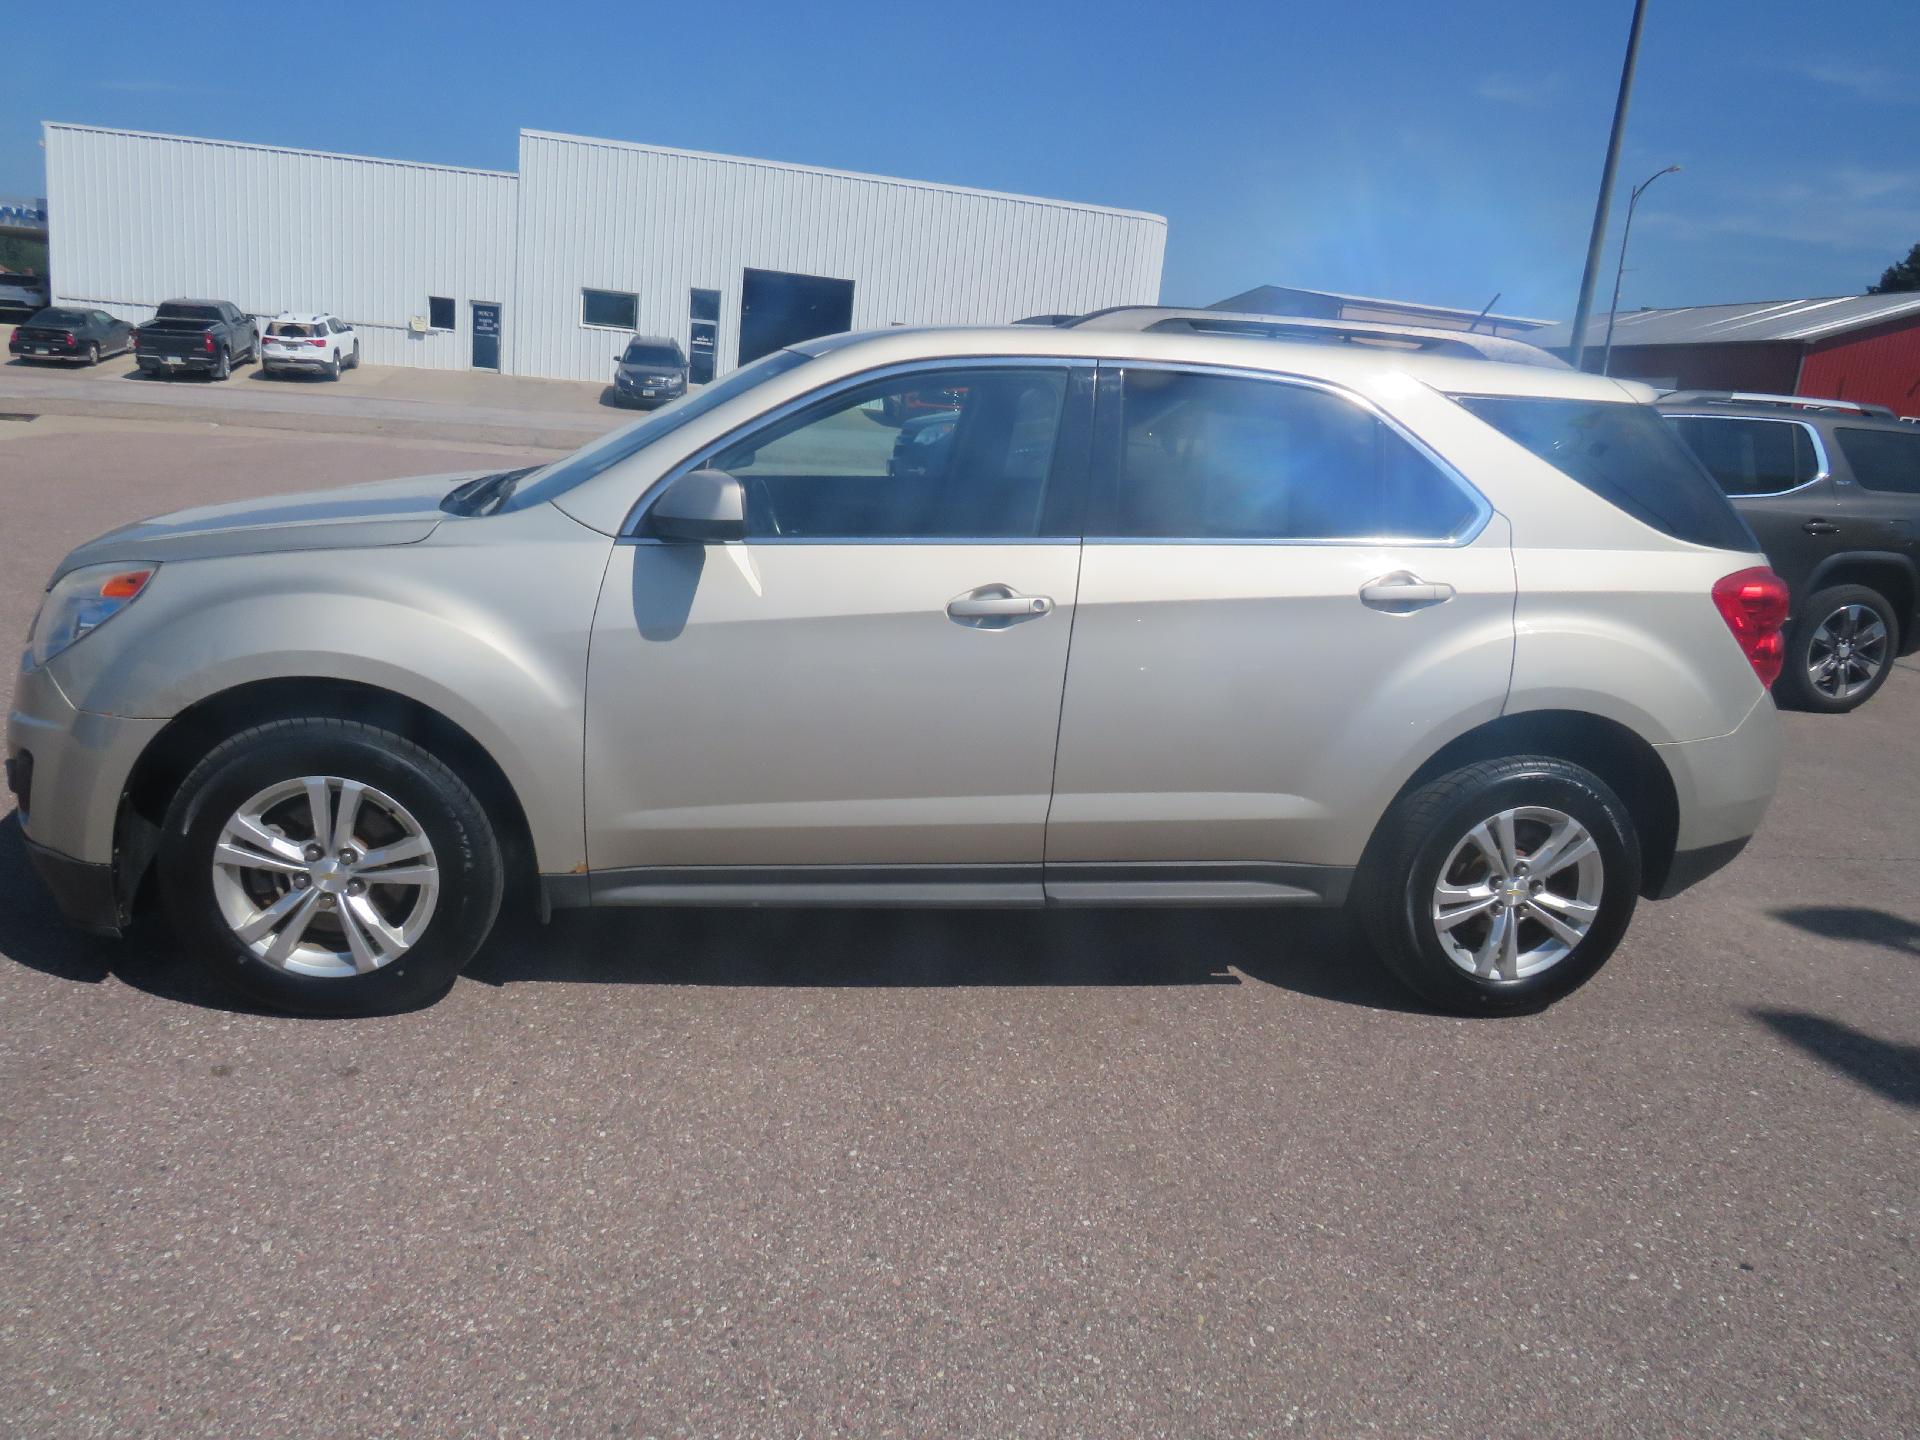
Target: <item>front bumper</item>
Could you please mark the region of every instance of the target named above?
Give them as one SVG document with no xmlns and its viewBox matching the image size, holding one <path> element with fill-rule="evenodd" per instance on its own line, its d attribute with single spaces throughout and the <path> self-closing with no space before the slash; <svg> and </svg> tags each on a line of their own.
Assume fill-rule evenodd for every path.
<svg viewBox="0 0 1920 1440">
<path fill-rule="evenodd" d="M 29 841 L 24 843 L 31 864 L 65 920 L 75 927 L 94 934 L 117 936 L 123 933 L 126 918 L 113 865 L 84 863 Z"/>
<path fill-rule="evenodd" d="M 615 394 L 623 403 L 647 406 L 659 405 L 680 397 L 686 393 L 685 381 L 676 381 L 668 385 L 645 386 L 617 378 L 614 385 Z"/>
<path fill-rule="evenodd" d="M 78 710 L 69 701 L 46 666 L 19 673 L 7 729 L 7 757 L 16 776 L 31 767 L 30 793 L 20 805 L 20 823 L 35 865 L 71 919 L 90 928 L 107 929 L 117 925 L 121 802 L 136 761 L 167 722 L 162 719 L 131 719 Z M 100 890 L 104 889 L 106 921 L 101 922 Z M 78 908 L 69 908 L 68 897 L 74 897 Z"/>
</svg>

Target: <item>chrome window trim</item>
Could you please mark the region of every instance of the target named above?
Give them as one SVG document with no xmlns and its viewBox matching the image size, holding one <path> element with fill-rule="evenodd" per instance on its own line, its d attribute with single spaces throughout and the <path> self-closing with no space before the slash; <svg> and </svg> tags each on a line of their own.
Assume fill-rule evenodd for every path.
<svg viewBox="0 0 1920 1440">
<path fill-rule="evenodd" d="M 844 392 L 898 376 L 927 371 L 1024 368 L 1054 369 L 1069 372 L 1093 367 L 1088 358 L 1024 355 L 1020 356 L 959 356 L 898 362 L 840 377 L 748 419 L 674 464 L 637 499 L 615 539 L 623 543 L 671 544 L 637 534 L 649 506 L 678 478 L 710 460 L 749 433 Z M 756 537 L 739 543 L 754 545 L 914 545 L 1079 544 L 1082 538 L 1074 534 L 997 538 L 889 536 L 847 537 Z"/>
<path fill-rule="evenodd" d="M 1084 543 L 1111 546 L 1167 545 L 1361 548 L 1380 547 L 1464 548 L 1478 540 L 1496 513 L 1491 503 L 1460 471 L 1411 430 L 1366 395 L 1324 379 L 1287 372 L 1197 362 L 1112 359 L 1095 362 L 1102 373 L 1146 369 L 1256 380 L 1322 391 L 1363 409 L 1408 443 L 1471 501 L 1475 512 L 1451 535 L 1439 538 L 1380 535 L 1361 537 L 1315 538 L 1207 537 L 1150 537 L 1102 535 L 1087 531 Z"/>
<path fill-rule="evenodd" d="M 1663 418 L 1673 420 L 1692 419 L 1790 425 L 1802 428 L 1810 438 L 1817 461 L 1816 475 L 1783 490 L 1764 492 L 1746 492 L 1736 495 L 1721 489 L 1730 501 L 1745 499 L 1772 498 L 1794 494 L 1832 478 L 1829 455 L 1823 439 L 1816 427 L 1806 420 L 1781 416 L 1748 416 L 1706 412 L 1675 412 L 1661 411 Z"/>
</svg>

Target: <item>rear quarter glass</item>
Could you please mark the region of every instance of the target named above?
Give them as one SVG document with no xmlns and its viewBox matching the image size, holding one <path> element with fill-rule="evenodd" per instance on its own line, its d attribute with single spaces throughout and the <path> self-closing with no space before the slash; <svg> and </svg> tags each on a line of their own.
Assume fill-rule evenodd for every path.
<svg viewBox="0 0 1920 1440">
<path fill-rule="evenodd" d="M 1610 504 L 1666 535 L 1688 543 L 1742 553 L 1758 553 L 1759 543 L 1719 486 L 1655 408 L 1642 404 L 1547 397 L 1454 395 L 1453 399 L 1476 417 Z"/>
</svg>

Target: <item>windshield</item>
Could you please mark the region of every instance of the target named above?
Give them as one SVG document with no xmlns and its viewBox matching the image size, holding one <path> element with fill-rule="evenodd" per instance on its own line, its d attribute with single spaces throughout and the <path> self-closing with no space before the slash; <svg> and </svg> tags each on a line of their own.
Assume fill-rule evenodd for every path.
<svg viewBox="0 0 1920 1440">
<path fill-rule="evenodd" d="M 706 387 L 660 408 L 648 417 L 616 431 L 527 478 L 500 508 L 510 511 L 549 501 L 594 477 L 652 443 L 762 383 L 806 363 L 812 357 L 794 350 L 778 350 Z"/>
<path fill-rule="evenodd" d="M 636 343 L 629 345 L 622 358 L 624 364 L 677 368 L 684 362 L 677 351 L 669 347 Z"/>
</svg>

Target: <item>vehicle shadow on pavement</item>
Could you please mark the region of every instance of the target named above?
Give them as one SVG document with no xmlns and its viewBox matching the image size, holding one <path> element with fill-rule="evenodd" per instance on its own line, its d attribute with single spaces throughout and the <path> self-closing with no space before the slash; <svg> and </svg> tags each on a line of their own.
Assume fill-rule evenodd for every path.
<svg viewBox="0 0 1920 1440">
<path fill-rule="evenodd" d="M 505 924 L 470 965 L 466 977 L 492 984 L 547 982 L 815 987 L 1150 986 L 1238 984 L 1243 977 L 1321 999 L 1375 1009 L 1418 1012 L 1423 1008 L 1384 973 L 1340 912 L 1260 910 L 963 910 L 693 909 L 561 911 L 546 928 L 527 922 Z"/>
<path fill-rule="evenodd" d="M 1905 955 L 1920 957 L 1920 924 L 1885 910 L 1861 906 L 1806 906 L 1775 909 L 1774 916 L 1796 927 L 1823 938 L 1848 940 L 1871 944 Z"/>
<path fill-rule="evenodd" d="M 1097 986 L 1228 985 L 1251 979 L 1307 996 L 1365 1008 L 1420 1013 L 1423 1008 L 1384 973 L 1339 911 L 1042 911 L 630 909 L 560 912 L 548 926 L 507 915 L 466 972 L 466 978 L 497 986 L 535 982 L 814 987 Z M 264 1013 L 202 977 L 156 914 L 142 913 L 121 941 L 91 936 L 67 928 L 32 872 L 16 814 L 0 821 L 0 955 L 30 969 L 76 983 L 100 984 L 110 977 L 155 996 L 206 1008 Z"/>
<path fill-rule="evenodd" d="M 1893 1102 L 1909 1108 L 1920 1108 L 1920 1047 L 1879 1039 L 1844 1023 L 1805 1012 L 1759 1009 L 1749 1012 L 1778 1035 L 1847 1078 Z"/>
</svg>

